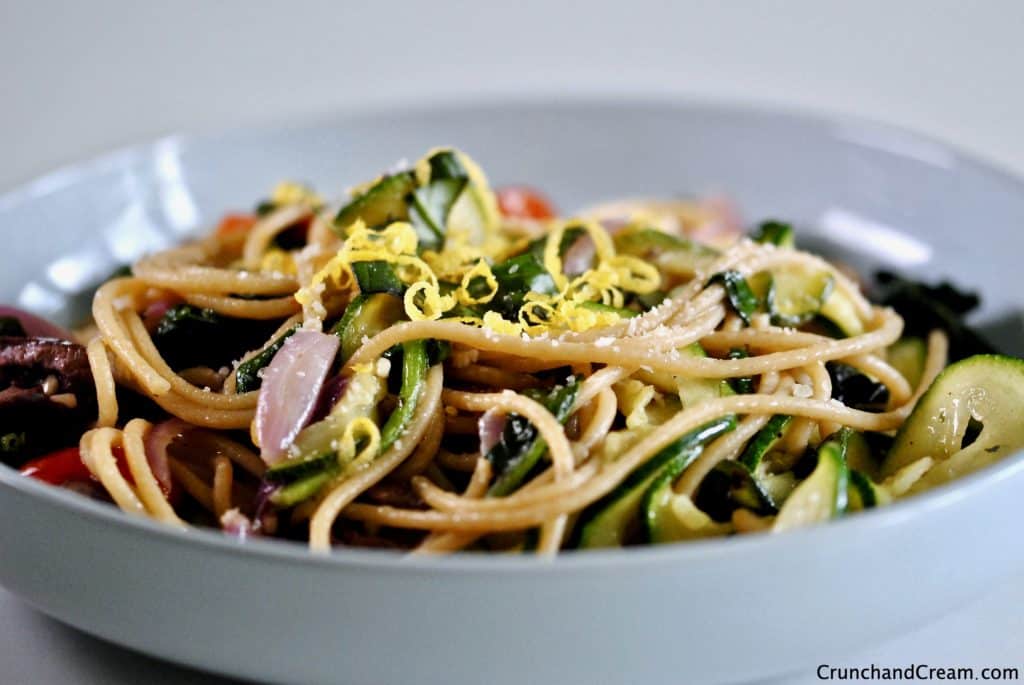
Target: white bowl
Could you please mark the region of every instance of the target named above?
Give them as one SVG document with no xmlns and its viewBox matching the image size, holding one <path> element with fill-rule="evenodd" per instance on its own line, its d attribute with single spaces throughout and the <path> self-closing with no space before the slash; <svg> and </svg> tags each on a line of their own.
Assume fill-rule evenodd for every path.
<svg viewBox="0 0 1024 685">
<path fill-rule="evenodd" d="M 287 542 L 236 542 L 213 531 L 176 532 L 0 468 L 0 583 L 57 620 L 139 651 L 211 671 L 274 682 L 436 683 L 613 682 L 674 683 L 733 682 L 815 665 L 884 640 L 950 611 L 1024 565 L 1015 512 L 1024 483 L 1024 459 L 1018 455 L 944 489 L 815 529 L 655 548 L 565 554 L 554 561 L 464 554 L 448 558 L 410 558 L 385 552 L 341 549 L 323 558 Z M 796 221 L 804 245 L 836 249 L 857 263 L 887 265 L 933 277 L 951 276 L 986 295 L 983 316 L 1013 327 L 1022 296 L 1006 285 L 1018 274 L 1024 208 L 1022 183 L 930 140 L 864 121 L 789 114 L 718 105 L 608 99 L 554 103 L 517 101 L 446 109 L 341 116 L 300 127 L 168 139 L 46 177 L 0 199 L 0 228 L 13 250 L 0 274 L 0 297 L 64 320 L 80 312 L 90 287 L 119 261 L 189 236 L 230 208 L 247 207 L 279 178 L 300 178 L 333 193 L 432 145 L 455 144 L 477 157 L 496 183 L 526 182 L 545 189 L 565 208 L 620 195 L 728 192 L 752 220 L 771 214 Z"/>
</svg>

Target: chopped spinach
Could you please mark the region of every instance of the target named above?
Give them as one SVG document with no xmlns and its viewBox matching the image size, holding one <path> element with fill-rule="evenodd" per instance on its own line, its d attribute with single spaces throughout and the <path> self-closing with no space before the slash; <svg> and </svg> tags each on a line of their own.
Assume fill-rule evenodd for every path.
<svg viewBox="0 0 1024 685">
<path fill-rule="evenodd" d="M 263 383 L 259 372 L 264 368 L 269 365 L 273 358 L 282 347 L 286 339 L 298 329 L 298 325 L 291 328 L 277 338 L 261 352 L 239 366 L 236 371 L 236 390 L 240 393 L 247 392 L 259 389 Z"/>
<path fill-rule="evenodd" d="M 950 345 L 949 354 L 951 362 L 977 354 L 997 353 L 996 348 L 964 322 L 964 317 L 981 303 L 977 294 L 962 291 L 947 282 L 931 285 L 903 278 L 890 272 L 882 271 L 876 274 L 877 289 L 875 294 L 877 301 L 896 310 L 904 320 L 905 327 L 902 335 L 925 337 L 932 329 L 941 329 L 947 333 Z"/>
<path fill-rule="evenodd" d="M 154 343 L 165 360 L 174 370 L 202 365 L 216 368 L 229 364 L 249 350 L 260 347 L 278 326 L 278 322 L 243 319 L 223 316 L 209 309 L 202 309 L 185 304 L 170 308 L 161 319 L 153 336 Z"/>
<path fill-rule="evenodd" d="M 497 311 L 506 317 L 515 320 L 528 292 L 536 292 L 546 294 L 555 294 L 556 288 L 553 278 L 536 255 L 531 252 L 526 252 L 493 266 L 492 272 L 498 284 L 497 293 L 489 304 L 490 308 Z"/>
<path fill-rule="evenodd" d="M 493 467 L 497 478 L 487 493 L 492 496 L 504 496 L 516 490 L 547 451 L 547 445 L 533 425 L 524 417 L 513 414 L 508 416 L 499 442 L 485 455 Z M 566 384 L 556 386 L 549 390 L 526 390 L 524 394 L 542 404 L 562 423 L 567 420 L 579 390 L 579 382 L 577 376 L 571 376 Z"/>
</svg>

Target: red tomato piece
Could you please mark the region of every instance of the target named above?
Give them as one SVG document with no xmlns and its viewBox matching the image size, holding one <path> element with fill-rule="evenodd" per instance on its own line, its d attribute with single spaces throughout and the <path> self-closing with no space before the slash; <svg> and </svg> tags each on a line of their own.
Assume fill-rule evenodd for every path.
<svg viewBox="0 0 1024 685">
<path fill-rule="evenodd" d="M 550 201 L 540 192 L 524 186 L 510 186 L 497 190 L 497 199 L 500 211 L 505 217 L 522 219 L 543 220 L 554 218 L 556 213 Z"/>
</svg>

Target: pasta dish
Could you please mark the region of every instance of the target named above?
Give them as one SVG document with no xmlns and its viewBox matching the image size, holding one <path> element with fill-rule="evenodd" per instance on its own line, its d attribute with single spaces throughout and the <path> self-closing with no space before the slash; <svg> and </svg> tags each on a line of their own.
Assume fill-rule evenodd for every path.
<svg viewBox="0 0 1024 685">
<path fill-rule="evenodd" d="M 748 233 L 725 200 L 615 200 L 560 219 L 542 195 L 522 186 L 493 192 L 479 166 L 458 150 L 437 148 L 420 160 L 354 188 L 347 199 L 333 206 L 303 184 L 283 182 L 251 213 L 229 214 L 207 238 L 145 257 L 98 286 L 89 324 L 73 333 L 10 307 L 0 321 L 0 459 L 25 474 L 179 528 L 214 527 L 241 538 L 260 536 L 306 541 L 317 552 L 343 546 L 389 547 L 424 553 L 467 551 L 552 554 L 565 550 L 679 542 L 707 537 L 787 530 L 845 516 L 954 480 L 1024 447 L 1017 408 L 1024 399 L 1024 365 L 998 353 L 963 321 L 978 299 L 947 284 L 930 285 L 883 273 L 872 279 L 798 248 L 799 231 L 781 221 L 763 221 Z"/>
</svg>

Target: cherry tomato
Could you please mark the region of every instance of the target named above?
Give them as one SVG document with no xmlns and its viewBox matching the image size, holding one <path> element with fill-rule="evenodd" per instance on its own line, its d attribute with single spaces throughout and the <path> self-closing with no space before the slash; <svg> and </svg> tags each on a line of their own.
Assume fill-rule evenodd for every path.
<svg viewBox="0 0 1024 685">
<path fill-rule="evenodd" d="M 21 469 L 20 473 L 57 486 L 70 482 L 89 482 L 95 480 L 91 473 L 82 461 L 78 447 L 68 447 L 54 452 L 26 463 Z"/>
<path fill-rule="evenodd" d="M 223 236 L 246 232 L 250 230 L 256 223 L 257 217 L 251 214 L 245 213 L 229 213 L 223 217 L 218 226 L 216 232 L 218 236 Z"/>
<path fill-rule="evenodd" d="M 538 191 L 524 186 L 510 186 L 497 190 L 497 199 L 500 211 L 505 217 L 512 218 L 540 220 L 552 219 L 556 216 L 555 210 L 549 200 Z"/>
</svg>

